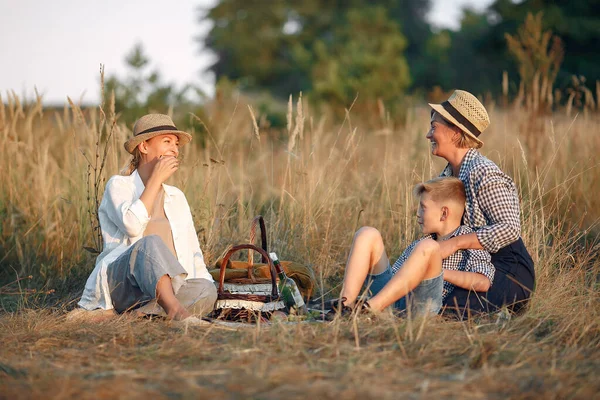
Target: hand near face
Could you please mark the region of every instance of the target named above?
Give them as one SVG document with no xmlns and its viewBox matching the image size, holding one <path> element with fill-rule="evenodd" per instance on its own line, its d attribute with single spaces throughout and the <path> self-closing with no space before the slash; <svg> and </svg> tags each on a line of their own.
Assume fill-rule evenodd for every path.
<svg viewBox="0 0 600 400">
<path fill-rule="evenodd" d="M 167 181 L 175 172 L 179 168 L 180 160 L 173 156 L 161 156 L 156 162 L 153 169 L 151 177 L 158 180 L 161 184 Z"/>
</svg>

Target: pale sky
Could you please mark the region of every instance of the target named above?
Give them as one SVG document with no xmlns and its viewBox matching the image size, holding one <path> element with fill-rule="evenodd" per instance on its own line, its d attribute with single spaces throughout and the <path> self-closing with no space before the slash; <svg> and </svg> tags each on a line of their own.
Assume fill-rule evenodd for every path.
<svg viewBox="0 0 600 400">
<path fill-rule="evenodd" d="M 137 42 L 142 43 L 150 62 L 150 69 L 159 69 L 165 82 L 174 83 L 178 88 L 189 82 L 198 85 L 211 95 L 214 88 L 214 76 L 201 72 L 214 60 L 210 52 L 202 51 L 194 38 L 206 33 L 209 28 L 208 24 L 200 25 L 198 8 L 208 8 L 218 0 L 104 0 L 100 1 L 84 0 L 0 0 L 0 47 L 2 58 L 0 65 L 0 92 L 5 100 L 7 91 L 11 90 L 32 100 L 35 86 L 43 96 L 45 103 L 62 104 L 69 95 L 75 102 L 82 98 L 84 103 L 95 104 L 99 102 L 99 67 L 101 63 L 105 65 L 105 75 L 125 76 L 126 70 L 124 58 Z M 434 0 L 429 20 L 441 27 L 457 28 L 463 5 L 471 5 L 478 9 L 484 9 L 493 0 Z"/>
</svg>

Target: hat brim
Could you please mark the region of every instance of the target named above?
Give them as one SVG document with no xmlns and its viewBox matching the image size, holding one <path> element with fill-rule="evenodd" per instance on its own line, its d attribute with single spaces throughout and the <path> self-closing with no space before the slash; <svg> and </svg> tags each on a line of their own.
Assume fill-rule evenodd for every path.
<svg viewBox="0 0 600 400">
<path fill-rule="evenodd" d="M 452 115 L 445 110 L 441 104 L 436 104 L 428 103 L 430 107 L 441 115 L 446 119 L 458 127 L 470 137 L 483 146 L 484 142 L 462 124 L 455 119 Z"/>
<path fill-rule="evenodd" d="M 181 131 L 173 130 L 175 131 L 163 131 L 151 132 L 135 136 L 126 141 L 124 145 L 125 148 L 128 153 L 132 154 L 136 147 L 141 143 L 154 137 L 168 134 L 172 134 L 177 136 L 179 140 L 179 148 L 192 141 L 192 137 L 189 133 Z"/>
</svg>

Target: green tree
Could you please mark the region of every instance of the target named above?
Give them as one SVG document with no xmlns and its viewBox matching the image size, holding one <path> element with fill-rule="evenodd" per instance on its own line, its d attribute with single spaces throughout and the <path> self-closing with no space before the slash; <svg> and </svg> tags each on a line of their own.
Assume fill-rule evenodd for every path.
<svg viewBox="0 0 600 400">
<path fill-rule="evenodd" d="M 546 104 L 549 108 L 552 104 L 553 88 L 558 71 L 563 60 L 564 53 L 561 40 L 549 31 L 542 31 L 542 12 L 535 16 L 528 14 L 525 23 L 518 30 L 516 35 L 506 34 L 508 48 L 519 64 L 520 86 L 520 97 L 528 96 L 527 105 L 534 110 L 543 109 Z"/>
<path fill-rule="evenodd" d="M 281 98 L 286 98 L 290 93 L 307 92 L 313 89 L 316 77 L 322 82 L 323 73 L 314 71 L 316 64 L 322 69 L 325 53 L 333 54 L 334 61 L 340 49 L 350 49 L 362 40 L 357 38 L 358 33 L 350 34 L 349 24 L 358 22 L 347 18 L 351 14 L 367 13 L 373 22 L 385 24 L 380 29 L 386 33 L 389 47 L 389 34 L 394 24 L 393 35 L 402 36 L 403 45 L 392 44 L 393 49 L 404 48 L 401 53 L 395 53 L 402 59 L 406 50 L 418 54 L 419 43 L 427 41 L 430 30 L 424 18 L 429 6 L 430 0 L 381 0 L 377 2 L 366 0 L 340 0 L 332 1 L 306 0 L 299 2 L 283 0 L 274 0 L 267 2 L 259 0 L 222 0 L 201 18 L 212 21 L 213 26 L 204 40 L 203 46 L 215 52 L 217 61 L 210 67 L 218 79 L 225 76 L 238 82 L 242 90 L 266 90 Z M 373 19 L 374 3 L 380 15 L 377 20 Z M 405 37 L 410 36 L 416 42 L 407 44 Z M 355 41 L 354 45 L 343 43 L 351 39 Z M 367 44 L 369 48 L 375 51 L 375 45 Z M 378 37 L 371 37 L 370 41 L 376 41 Z M 410 28 L 403 31 L 404 24 Z M 364 43 L 357 46 L 365 48 Z M 405 86 L 403 76 L 401 85 Z"/>
<path fill-rule="evenodd" d="M 435 68 L 438 58 L 439 53 L 430 53 L 426 51 L 431 41 L 435 39 L 426 17 L 431 8 L 431 0 L 384 0 L 375 3 L 382 7 L 386 8 L 389 18 L 398 24 L 401 32 L 405 37 L 407 41 L 407 47 L 404 54 L 407 60 L 412 80 L 411 88 L 431 88 L 439 83 L 437 74 L 431 72 L 432 66 Z M 441 71 L 438 64 L 438 71 Z"/>
<path fill-rule="evenodd" d="M 600 79 L 600 53 L 596 51 L 600 45 L 600 0 L 526 0 L 516 3 L 509 0 L 496 0 L 490 7 L 488 14 L 497 21 L 494 25 L 488 41 L 494 49 L 502 51 L 506 54 L 507 45 L 504 39 L 505 33 L 514 34 L 525 21 L 528 13 L 535 14 L 543 12 L 543 24 L 541 28 L 545 31 L 550 30 L 561 39 L 564 45 L 565 57 L 557 76 L 557 85 L 563 88 L 571 84 L 573 75 L 585 76 L 588 82 L 594 82 Z"/>
<path fill-rule="evenodd" d="M 349 10 L 346 14 L 347 21 L 334 32 L 337 41 L 329 46 L 320 40 L 315 44 L 316 63 L 313 69 L 313 77 L 314 93 L 317 97 L 335 105 L 348 106 L 359 93 L 359 103 L 381 100 L 388 104 L 397 102 L 410 84 L 408 65 L 403 55 L 407 42 L 396 24 L 390 20 L 383 6 Z"/>
</svg>

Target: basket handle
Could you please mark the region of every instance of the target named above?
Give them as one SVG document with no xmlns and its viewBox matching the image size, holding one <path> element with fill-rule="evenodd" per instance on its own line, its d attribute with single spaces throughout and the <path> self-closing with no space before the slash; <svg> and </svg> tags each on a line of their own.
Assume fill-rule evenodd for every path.
<svg viewBox="0 0 600 400">
<path fill-rule="evenodd" d="M 225 270 L 229 260 L 232 254 L 240 250 L 246 249 L 255 251 L 261 254 L 262 258 L 267 260 L 271 277 L 272 291 L 272 297 L 277 298 L 278 296 L 278 291 L 276 281 L 276 273 L 274 265 L 272 261 L 268 255 L 266 251 L 252 244 L 240 244 L 232 247 L 225 255 L 221 264 L 220 271 L 219 286 L 218 293 L 223 295 L 224 291 Z"/>
<path fill-rule="evenodd" d="M 261 235 L 261 246 L 265 253 L 268 253 L 267 246 L 267 240 L 265 224 L 264 219 L 262 215 L 257 215 L 252 221 L 250 232 L 250 239 L 249 243 L 254 245 L 256 236 L 256 229 L 257 223 L 260 227 Z M 248 252 L 248 278 L 254 281 L 254 278 L 252 274 L 253 264 L 254 266 L 253 255 L 251 252 Z M 261 254 L 262 258 L 261 263 L 268 263 L 269 258 Z"/>
</svg>

